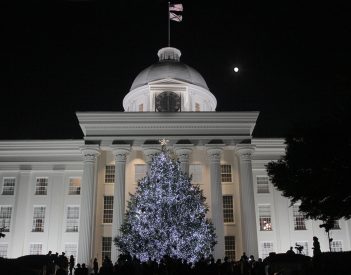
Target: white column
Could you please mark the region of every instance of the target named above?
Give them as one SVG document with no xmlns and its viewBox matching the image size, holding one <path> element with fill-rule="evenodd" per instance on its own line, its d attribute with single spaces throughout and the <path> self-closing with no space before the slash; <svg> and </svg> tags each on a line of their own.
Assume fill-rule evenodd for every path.
<svg viewBox="0 0 351 275">
<path fill-rule="evenodd" d="M 34 193 L 32 181 L 32 170 L 24 171 L 20 169 L 18 179 L 16 179 L 15 190 L 15 202 L 13 210 L 10 228 L 11 237 L 10 242 L 12 245 L 8 247 L 8 254 L 9 258 L 16 258 L 24 255 L 28 253 L 28 233 L 31 229 L 26 226 L 28 223 L 28 219 L 31 219 L 33 214 L 33 207 L 31 199 Z M 5 235 L 9 234 L 5 232 Z"/>
<path fill-rule="evenodd" d="M 175 144 L 174 147 L 176 153 L 180 162 L 180 167 L 184 174 L 188 175 L 189 177 L 189 162 L 190 154 L 192 153 L 193 145 L 191 144 Z"/>
<path fill-rule="evenodd" d="M 145 145 L 143 146 L 142 146 L 145 157 L 145 160 L 148 166 L 148 170 L 149 169 L 152 161 L 153 156 L 156 154 L 161 152 L 161 146 L 159 145 Z"/>
<path fill-rule="evenodd" d="M 222 151 L 223 151 L 222 146 L 216 145 L 207 145 L 207 152 L 210 162 L 210 169 L 211 189 L 211 209 L 212 221 L 215 227 L 215 231 L 217 236 L 217 243 L 215 247 L 214 254 L 215 259 L 224 259 L 224 229 L 223 206 L 222 190 L 221 181 L 221 168 L 220 163 Z"/>
<path fill-rule="evenodd" d="M 86 146 L 81 149 L 84 160 L 84 168 L 82 181 L 81 186 L 81 194 L 80 217 L 79 233 L 78 252 L 78 259 L 77 263 L 89 265 L 90 261 L 92 257 L 93 239 L 92 240 L 94 221 L 94 192 L 96 181 L 96 170 L 97 158 L 100 154 L 97 146 Z"/>
<path fill-rule="evenodd" d="M 239 165 L 240 183 L 241 214 L 242 235 L 243 251 L 248 255 L 252 255 L 256 258 L 258 258 L 258 244 L 257 231 L 256 216 L 253 185 L 252 165 L 251 161 L 252 155 L 254 151 L 255 146 L 248 144 L 240 144 L 236 146 L 236 154 L 238 155 L 240 166 Z"/>
<path fill-rule="evenodd" d="M 123 222 L 125 211 L 125 172 L 127 155 L 129 154 L 130 150 L 130 145 L 121 145 L 114 148 L 113 152 L 115 159 L 115 181 L 114 188 L 113 211 L 112 234 L 111 255 L 111 259 L 114 264 L 118 260 L 119 252 L 114 244 L 113 240 L 115 237 L 120 235 L 120 228 Z"/>
</svg>

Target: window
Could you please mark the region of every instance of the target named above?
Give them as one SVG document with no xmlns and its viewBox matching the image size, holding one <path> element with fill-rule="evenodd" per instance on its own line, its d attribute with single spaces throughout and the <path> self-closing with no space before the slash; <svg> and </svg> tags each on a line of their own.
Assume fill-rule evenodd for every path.
<svg viewBox="0 0 351 275">
<path fill-rule="evenodd" d="M 0 228 L 3 228 L 2 232 L 10 232 L 11 218 L 12 210 L 12 206 L 1 206 L 0 211 Z"/>
<path fill-rule="evenodd" d="M 295 246 L 297 247 L 299 246 L 303 247 L 302 252 L 301 250 L 301 254 L 308 256 L 309 252 L 308 254 L 308 242 L 306 241 L 300 241 L 296 242 Z"/>
<path fill-rule="evenodd" d="M 257 193 L 269 193 L 269 181 L 267 176 L 257 176 Z"/>
<path fill-rule="evenodd" d="M 102 237 L 102 262 L 104 259 L 106 255 L 110 260 L 111 258 L 111 251 L 112 237 Z"/>
<path fill-rule="evenodd" d="M 234 222 L 234 218 L 233 203 L 233 196 L 231 195 L 227 195 L 223 196 L 223 211 L 224 223 L 227 223 Z"/>
<path fill-rule="evenodd" d="M 3 181 L 3 186 L 2 195 L 14 195 L 15 179 L 14 177 L 10 178 L 4 178 Z"/>
<path fill-rule="evenodd" d="M 232 182 L 232 178 L 231 165 L 221 165 L 221 180 L 222 184 L 224 182 Z"/>
<path fill-rule="evenodd" d="M 191 175 L 192 179 L 192 183 L 195 184 L 201 184 L 202 182 L 202 165 L 197 164 L 193 164 L 189 166 L 189 175 Z"/>
<path fill-rule="evenodd" d="M 334 240 L 336 241 L 332 241 L 331 244 L 331 252 L 342 252 L 342 241 L 338 240 Z"/>
<path fill-rule="evenodd" d="M 334 219 L 333 224 L 332 230 L 337 230 L 341 229 L 340 226 L 339 220 L 335 220 Z"/>
<path fill-rule="evenodd" d="M 5 258 L 7 257 L 8 244 L 6 243 L 0 243 L 0 257 Z"/>
<path fill-rule="evenodd" d="M 42 254 L 42 243 L 32 243 L 30 244 L 29 253 L 31 255 L 37 255 Z"/>
<path fill-rule="evenodd" d="M 263 259 L 269 256 L 269 253 L 273 252 L 273 242 L 262 242 L 261 245 L 261 258 Z"/>
<path fill-rule="evenodd" d="M 68 194 L 71 195 L 80 195 L 81 183 L 81 179 L 79 178 L 70 178 L 69 181 L 69 190 Z"/>
<path fill-rule="evenodd" d="M 260 230 L 263 231 L 272 231 L 271 214 L 271 210 L 270 205 L 262 205 L 258 207 L 259 217 Z"/>
<path fill-rule="evenodd" d="M 196 102 L 195 105 L 195 112 L 200 112 L 201 111 L 200 108 L 200 104 Z"/>
<path fill-rule="evenodd" d="M 294 228 L 296 230 L 306 230 L 305 220 L 305 216 L 300 212 L 299 211 L 299 206 L 297 205 L 293 205 L 293 210 Z"/>
<path fill-rule="evenodd" d="M 35 208 L 34 206 L 33 223 L 32 228 L 32 232 L 44 232 L 45 218 L 45 213 L 46 207 L 44 206 L 36 206 Z"/>
<path fill-rule="evenodd" d="M 78 232 L 79 222 L 79 206 L 68 206 L 67 209 L 66 228 L 66 232 Z"/>
<path fill-rule="evenodd" d="M 76 258 L 77 260 L 77 244 L 75 243 L 66 243 L 64 247 L 64 250 L 65 254 L 68 258 L 69 259 L 72 254 L 75 260 Z"/>
<path fill-rule="evenodd" d="M 229 258 L 230 261 L 235 260 L 235 236 L 225 236 L 225 256 Z"/>
<path fill-rule="evenodd" d="M 44 177 L 40 178 L 36 178 L 36 184 L 35 195 L 47 195 L 48 178 Z"/>
<path fill-rule="evenodd" d="M 139 112 L 143 112 L 143 104 L 139 104 L 138 109 L 139 107 Z"/>
<path fill-rule="evenodd" d="M 138 181 L 146 176 L 147 169 L 147 165 L 145 164 L 135 164 L 135 182 L 139 182 Z"/>
<path fill-rule="evenodd" d="M 104 196 L 104 206 L 103 219 L 103 223 L 112 223 L 113 219 L 113 196 Z"/>
<path fill-rule="evenodd" d="M 105 168 L 105 183 L 114 183 L 115 181 L 115 165 L 107 165 Z"/>
</svg>

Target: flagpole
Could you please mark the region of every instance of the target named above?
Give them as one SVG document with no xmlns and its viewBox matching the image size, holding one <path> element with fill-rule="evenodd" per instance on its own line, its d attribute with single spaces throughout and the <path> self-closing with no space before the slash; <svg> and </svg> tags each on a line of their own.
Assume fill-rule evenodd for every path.
<svg viewBox="0 0 351 275">
<path fill-rule="evenodd" d="M 170 47 L 170 2 L 168 2 L 168 47 Z"/>
</svg>

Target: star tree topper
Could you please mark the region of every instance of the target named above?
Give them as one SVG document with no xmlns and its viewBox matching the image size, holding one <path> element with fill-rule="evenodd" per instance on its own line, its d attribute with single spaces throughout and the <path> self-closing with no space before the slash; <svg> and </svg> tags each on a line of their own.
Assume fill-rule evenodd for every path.
<svg viewBox="0 0 351 275">
<path fill-rule="evenodd" d="M 164 151 L 166 147 L 169 142 L 170 141 L 164 138 L 163 138 L 159 140 L 159 142 L 161 145 L 162 151 Z"/>
</svg>

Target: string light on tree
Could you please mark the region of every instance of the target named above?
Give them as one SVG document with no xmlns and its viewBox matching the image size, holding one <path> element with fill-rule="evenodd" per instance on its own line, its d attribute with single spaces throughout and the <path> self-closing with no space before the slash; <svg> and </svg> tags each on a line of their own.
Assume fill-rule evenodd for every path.
<svg viewBox="0 0 351 275">
<path fill-rule="evenodd" d="M 125 220 L 121 227 L 121 235 L 114 240 L 122 253 L 127 253 L 138 258 L 142 261 L 147 261 L 150 257 L 159 261 L 166 255 L 183 259 L 193 262 L 200 259 L 201 256 L 209 256 L 213 251 L 215 243 L 215 230 L 211 222 L 205 218 L 209 208 L 205 203 L 205 199 L 199 187 L 192 185 L 189 177 L 182 173 L 178 161 L 174 160 L 171 153 L 165 148 L 168 141 L 163 138 L 160 142 L 163 148 L 162 152 L 154 156 L 147 176 L 139 181 L 135 194 L 131 196 L 127 209 Z"/>
</svg>

